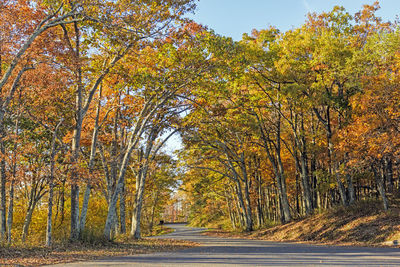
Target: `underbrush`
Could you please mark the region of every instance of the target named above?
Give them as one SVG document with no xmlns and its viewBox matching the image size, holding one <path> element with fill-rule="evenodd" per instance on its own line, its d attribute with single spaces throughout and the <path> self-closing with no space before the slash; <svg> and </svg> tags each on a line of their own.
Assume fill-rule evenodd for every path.
<svg viewBox="0 0 400 267">
<path fill-rule="evenodd" d="M 312 215 L 286 224 L 263 228 L 249 233 L 241 232 L 243 233 L 234 232 L 212 231 L 207 234 L 241 237 L 279 241 L 301 241 L 335 244 L 358 245 L 367 245 L 372 246 L 390 244 L 394 241 L 400 239 L 400 209 L 397 201 L 391 202 L 391 209 L 387 211 L 382 210 L 380 201 L 369 200 L 358 202 L 351 206 L 347 207 L 339 206 L 321 213 Z"/>
<path fill-rule="evenodd" d="M 116 237 L 114 241 L 106 241 L 102 238 L 88 235 L 85 240 L 74 242 L 68 242 L 56 243 L 50 248 L 43 246 L 34 245 L 30 243 L 22 244 L 13 244 L 12 246 L 0 245 L 0 265 L 33 266 L 62 263 L 84 260 L 92 260 L 102 258 L 117 256 L 124 256 L 147 253 L 157 252 L 170 251 L 192 247 L 198 244 L 188 241 L 184 241 L 164 239 L 145 239 L 136 240 L 131 238 L 126 235 Z"/>
<path fill-rule="evenodd" d="M 146 237 L 153 236 L 157 236 L 164 235 L 170 233 L 174 231 L 174 229 L 166 227 L 167 226 L 161 225 L 156 225 L 158 226 L 154 226 L 151 231 L 148 229 L 144 230 L 143 232 L 143 236 Z"/>
</svg>

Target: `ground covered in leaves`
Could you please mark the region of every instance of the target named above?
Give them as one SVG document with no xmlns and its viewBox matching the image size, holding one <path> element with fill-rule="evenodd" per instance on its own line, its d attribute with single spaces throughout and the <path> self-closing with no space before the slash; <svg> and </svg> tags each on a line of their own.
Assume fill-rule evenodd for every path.
<svg viewBox="0 0 400 267">
<path fill-rule="evenodd" d="M 35 246 L 29 247 L 28 245 L 22 246 L 0 247 L 0 266 L 4 265 L 17 266 L 37 266 L 86 260 L 91 260 L 111 257 L 116 256 L 123 256 L 156 252 L 164 252 L 188 248 L 198 245 L 194 242 L 165 239 L 153 239 L 147 238 L 139 240 L 129 240 L 128 238 L 114 242 L 104 242 L 95 244 L 75 243 L 56 244 L 53 248 L 39 247 Z"/>
<path fill-rule="evenodd" d="M 369 201 L 367 202 L 362 202 L 350 207 L 338 207 L 332 210 L 319 214 L 296 220 L 290 223 L 246 233 L 240 232 L 230 232 L 219 230 L 211 230 L 205 233 L 208 235 L 228 237 L 236 237 L 254 239 L 259 239 L 275 241 L 317 243 L 323 244 L 346 245 L 375 246 L 392 246 L 397 244 L 400 240 L 400 208 L 396 203 L 392 203 L 390 211 L 383 212 L 378 201 Z"/>
</svg>

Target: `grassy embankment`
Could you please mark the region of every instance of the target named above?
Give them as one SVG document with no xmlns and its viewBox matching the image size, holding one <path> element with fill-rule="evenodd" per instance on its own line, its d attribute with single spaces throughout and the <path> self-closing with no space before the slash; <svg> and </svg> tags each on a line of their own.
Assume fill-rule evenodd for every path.
<svg viewBox="0 0 400 267">
<path fill-rule="evenodd" d="M 396 240 L 400 240 L 400 202 L 392 203 L 389 211 L 382 211 L 381 204 L 377 201 L 363 201 L 349 207 L 337 207 L 319 214 L 312 215 L 302 219 L 298 219 L 290 223 L 257 230 L 249 233 L 237 232 L 231 232 L 220 230 L 210 230 L 205 234 L 229 237 L 235 237 L 276 241 L 313 243 L 343 245 L 377 246 L 398 245 Z"/>
</svg>

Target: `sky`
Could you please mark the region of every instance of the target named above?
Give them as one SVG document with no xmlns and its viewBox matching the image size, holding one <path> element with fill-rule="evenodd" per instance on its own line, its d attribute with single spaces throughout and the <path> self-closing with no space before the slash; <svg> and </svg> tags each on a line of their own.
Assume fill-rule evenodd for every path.
<svg viewBox="0 0 400 267">
<path fill-rule="evenodd" d="M 343 6 L 351 15 L 360 10 L 364 4 L 373 4 L 376 0 L 199 0 L 195 14 L 190 17 L 197 22 L 206 25 L 217 33 L 225 36 L 229 36 L 236 40 L 240 40 L 243 33 L 251 33 L 251 29 L 264 29 L 270 26 L 274 26 L 283 32 L 301 25 L 305 22 L 307 12 L 315 12 L 330 11 L 336 5 Z M 386 20 L 395 21 L 396 15 L 400 14 L 400 0 L 379 0 L 381 8 L 376 14 Z"/>
</svg>

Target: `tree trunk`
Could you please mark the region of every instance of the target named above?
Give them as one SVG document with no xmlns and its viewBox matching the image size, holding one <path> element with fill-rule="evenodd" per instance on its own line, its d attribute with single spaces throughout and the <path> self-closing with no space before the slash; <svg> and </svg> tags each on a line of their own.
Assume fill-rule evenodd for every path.
<svg viewBox="0 0 400 267">
<path fill-rule="evenodd" d="M 341 180 L 340 174 L 338 170 L 339 168 L 338 163 L 334 163 L 333 160 L 334 150 L 334 146 L 332 142 L 332 133 L 330 129 L 330 123 L 329 125 L 327 135 L 328 147 L 329 163 L 330 167 L 330 171 L 331 175 L 333 173 L 336 179 L 338 185 L 338 189 L 342 203 L 343 206 L 347 206 L 348 202 L 346 193 L 345 188 Z"/>
<path fill-rule="evenodd" d="M 1 158 L 0 165 L 0 236 L 1 240 L 5 241 L 6 239 L 6 171 L 5 160 Z M 4 145 L 2 140 L 0 144 L 0 149 L 3 155 L 5 154 L 5 150 Z"/>
<path fill-rule="evenodd" d="M 123 184 L 121 189 L 120 198 L 120 207 L 119 205 L 120 211 L 120 230 L 121 234 L 125 234 L 126 232 L 126 199 L 125 184 Z"/>
<path fill-rule="evenodd" d="M 144 192 L 147 175 L 150 162 L 149 159 L 150 154 L 153 147 L 153 144 L 157 136 L 157 132 L 154 128 L 149 135 L 146 146 L 145 154 L 143 160 L 144 161 L 141 165 L 139 172 L 138 170 L 138 175 L 136 183 L 136 192 L 134 202 L 134 207 L 132 217 L 131 233 L 130 234 L 133 238 L 137 239 L 141 239 L 141 234 L 140 223 L 142 208 Z"/>
<path fill-rule="evenodd" d="M 52 216 L 53 209 L 54 187 L 54 181 L 55 161 L 55 157 L 57 152 L 56 149 L 56 140 L 58 127 L 60 126 L 63 120 L 61 120 L 56 127 L 53 134 L 51 151 L 50 166 L 49 187 L 48 211 L 47 221 L 46 238 L 46 246 L 50 247 L 52 243 Z"/>
<path fill-rule="evenodd" d="M 315 107 L 313 110 L 316 115 L 320 121 L 325 127 L 328 147 L 328 157 L 329 173 L 334 175 L 335 176 L 338 187 L 338 189 L 341 199 L 343 205 L 347 207 L 348 203 L 345 188 L 341 180 L 340 175 L 338 169 L 339 165 L 334 157 L 335 156 L 334 145 L 332 141 L 332 132 L 330 116 L 330 106 L 326 107 L 326 119 L 324 120 L 319 112 Z"/>
<path fill-rule="evenodd" d="M 100 86 L 99 93 L 98 105 L 97 106 L 95 122 L 92 136 L 92 140 L 90 153 L 89 164 L 88 163 L 89 174 L 92 174 L 93 172 L 94 163 L 96 154 L 97 142 L 98 135 L 99 129 L 99 120 L 101 104 L 102 88 L 102 86 Z M 82 236 L 82 234 L 85 228 L 87 213 L 89 205 L 90 194 L 91 190 L 91 184 L 89 180 L 86 185 L 86 187 L 84 195 L 83 202 L 80 214 L 79 225 L 79 235 Z"/>
<path fill-rule="evenodd" d="M 116 214 L 114 223 L 113 228 L 114 235 L 121 233 L 119 232 L 120 230 L 120 220 L 119 220 L 120 218 L 118 213 L 118 209 L 116 206 L 115 214 Z"/>
<path fill-rule="evenodd" d="M 349 202 L 348 202 L 345 188 L 341 180 L 340 176 L 337 165 L 334 169 L 334 172 L 338 186 L 338 189 L 342 203 L 343 206 L 348 206 Z"/>
<path fill-rule="evenodd" d="M 262 181 L 261 176 L 257 171 L 256 175 L 257 185 L 257 215 L 258 227 L 260 228 L 264 223 L 263 204 L 263 196 L 262 191 L 263 193 L 262 186 Z"/>
<path fill-rule="evenodd" d="M 313 203 L 313 208 L 316 209 L 320 209 L 321 207 L 321 197 L 318 186 L 318 182 L 317 177 L 315 173 L 317 169 L 316 153 L 311 153 L 310 165 L 311 177 L 312 181 Z M 316 147 L 316 134 L 314 114 L 312 113 L 311 129 L 312 133 L 312 147 Z"/>
<path fill-rule="evenodd" d="M 310 188 L 309 177 L 309 172 L 307 163 L 308 159 L 306 149 L 306 141 L 304 136 L 303 135 L 301 142 L 300 162 L 303 192 L 303 198 L 305 209 L 307 214 L 311 214 L 313 210 L 313 205 L 312 196 Z M 304 128 L 301 130 L 304 131 Z"/>
<path fill-rule="evenodd" d="M 382 169 L 380 174 L 378 173 L 378 169 L 373 166 L 372 168 L 373 168 L 374 175 L 378 191 L 381 196 L 383 202 L 383 206 L 384 210 L 388 210 L 389 209 L 389 205 L 388 200 L 386 194 L 384 182 L 384 176 L 383 171 Z"/>
<path fill-rule="evenodd" d="M 249 183 L 245 182 L 245 190 L 246 208 L 246 222 L 247 220 L 246 227 L 246 231 L 248 232 L 253 231 L 253 222 L 251 204 L 250 199 L 250 195 L 249 191 L 248 184 Z"/>
<path fill-rule="evenodd" d="M 3 173 L 3 168 L 4 160 L 1 160 L 0 165 L 0 242 L 5 240 L 6 224 L 5 225 L 6 217 L 6 183 L 5 168 L 4 166 L 4 171 Z M 3 144 L 4 130 L 3 123 L 4 122 L 0 121 L 0 135 L 1 133 L 0 140 L 1 152 L 4 153 Z M 3 53 L 0 53 L 0 66 L 3 66 L 2 65 L 2 54 Z M 4 79 L 2 76 L 2 68 L 0 67 L 0 76 Z M 2 52 L 2 43 L 1 42 L 0 51 Z M 2 87 L 0 87 L 0 92 L 2 91 Z M 5 110 L 0 112 L 5 113 Z M 4 114 L 2 114 L 1 117 L 4 117 Z M 11 76 L 11 71 L 10 74 Z M 6 83 L 5 81 L 4 84 Z"/>
<path fill-rule="evenodd" d="M 79 235 L 79 186 L 78 182 L 79 180 L 77 168 L 79 157 L 81 135 L 83 119 L 82 104 L 83 106 L 83 88 L 82 73 L 80 53 L 80 40 L 81 42 L 80 34 L 80 30 L 78 24 L 74 22 L 75 46 L 75 50 L 73 50 L 75 63 L 75 72 L 77 79 L 77 88 L 75 98 L 75 124 L 72 141 L 71 162 L 72 167 L 71 176 L 71 211 L 70 234 L 70 239 L 74 240 L 78 239 Z"/>
<path fill-rule="evenodd" d="M 235 188 L 237 199 L 238 197 L 238 202 L 237 202 L 240 214 L 241 221 L 242 227 L 243 225 L 246 229 L 249 227 L 249 223 L 247 219 L 246 213 L 245 206 L 243 198 L 242 190 L 241 185 L 239 180 L 236 180 L 236 184 Z"/>
<path fill-rule="evenodd" d="M 46 238 L 46 246 L 50 247 L 52 244 L 52 214 L 53 204 L 54 184 L 54 179 L 53 175 L 54 170 L 54 166 L 52 166 L 51 169 L 52 174 L 51 175 L 49 185 L 49 190 L 48 209 L 47 221 Z M 54 164 L 53 162 L 52 165 Z"/>
<path fill-rule="evenodd" d="M 352 179 L 352 176 L 350 174 L 346 174 L 348 188 L 349 196 L 349 203 L 350 205 L 354 204 L 354 203 L 356 199 L 355 191 Z"/>
<path fill-rule="evenodd" d="M 281 124 L 280 103 L 279 108 L 276 113 L 275 130 L 275 143 L 270 139 L 268 135 L 269 130 L 265 128 L 264 124 L 258 116 L 260 130 L 265 149 L 274 171 L 276 181 L 276 185 L 278 190 L 278 198 L 280 202 L 281 218 L 282 224 L 291 221 L 291 216 L 289 202 L 287 196 L 286 184 L 284 172 L 283 164 L 281 160 Z"/>
<path fill-rule="evenodd" d="M 287 197 L 286 182 L 284 173 L 283 168 L 283 166 L 280 155 L 280 151 L 277 151 L 278 162 L 279 174 L 277 182 L 278 184 L 278 188 L 280 192 L 281 198 L 281 205 L 283 213 L 283 222 L 286 223 L 291 221 L 291 215 L 289 202 Z"/>
<path fill-rule="evenodd" d="M 244 189 L 246 205 L 246 219 L 247 223 L 246 227 L 246 231 L 253 231 L 253 222 L 251 205 L 249 187 L 249 180 L 247 173 L 245 157 L 243 151 L 241 154 L 241 161 L 240 159 L 241 165 L 242 174 L 244 185 Z"/>
<path fill-rule="evenodd" d="M 296 193 L 295 197 L 296 203 L 296 209 L 297 213 L 301 215 L 300 200 L 299 192 L 301 191 L 299 179 L 299 176 L 297 172 L 295 174 L 296 180 L 295 185 L 296 183 Z M 298 164 L 297 159 L 294 161 L 296 161 L 296 165 L 299 165 Z M 296 166 L 297 169 L 298 166 Z"/>
<path fill-rule="evenodd" d="M 74 240 L 78 239 L 79 235 L 79 187 L 78 180 L 79 182 L 78 174 L 77 170 L 76 170 L 79 158 L 80 143 L 82 127 L 82 114 L 80 108 L 82 100 L 82 89 L 80 88 L 77 96 L 77 106 L 78 106 L 76 114 L 77 119 L 75 127 L 73 140 L 72 145 L 72 155 L 71 162 L 72 166 L 71 177 L 71 214 L 70 235 L 70 239 Z M 80 84 L 78 87 L 81 87 Z"/>
<path fill-rule="evenodd" d="M 159 194 L 159 190 L 158 188 L 154 191 L 153 196 L 153 202 L 150 216 L 149 231 L 151 233 L 152 233 L 154 224 L 154 221 L 156 208 L 158 201 Z"/>
<path fill-rule="evenodd" d="M 60 224 L 61 226 L 65 218 L 65 211 L 64 213 L 65 209 L 65 180 L 63 180 L 62 184 L 60 200 L 60 212 L 61 216 L 60 220 Z"/>
<path fill-rule="evenodd" d="M 272 207 L 273 203 L 272 202 L 272 197 L 270 196 L 271 192 L 269 189 L 268 185 L 265 190 L 265 200 L 266 204 L 265 207 L 265 211 L 267 219 L 271 221 L 273 220 L 273 215 L 272 217 L 273 212 Z"/>
<path fill-rule="evenodd" d="M 392 193 L 394 188 L 393 170 L 392 161 L 390 158 L 385 157 L 384 164 L 385 162 L 385 170 L 388 192 Z"/>
<path fill-rule="evenodd" d="M 34 200 L 30 200 L 29 203 L 27 211 L 27 214 L 25 218 L 23 227 L 22 236 L 22 242 L 25 242 L 29 231 L 29 227 L 31 222 L 33 213 L 36 205 L 36 201 Z"/>
<path fill-rule="evenodd" d="M 229 215 L 229 216 L 231 223 L 232 229 L 236 229 L 237 228 L 236 217 L 234 213 L 233 207 L 232 206 L 232 202 L 229 196 L 229 192 L 225 192 L 225 197 L 228 209 Z"/>
<path fill-rule="evenodd" d="M 79 235 L 81 236 L 85 229 L 87 213 L 88 212 L 89 202 L 91 190 L 91 184 L 88 182 L 86 185 L 85 191 L 84 193 L 82 206 L 80 215 L 79 224 Z"/>
<path fill-rule="evenodd" d="M 79 222 L 79 186 L 75 180 L 74 184 L 71 184 L 71 220 L 70 239 L 73 240 L 77 240 L 79 236 L 79 228 L 78 230 Z"/>
<path fill-rule="evenodd" d="M 14 193 L 15 175 L 16 169 L 14 164 L 13 169 L 13 175 L 14 179 L 11 182 L 10 190 L 9 195 L 8 218 L 7 216 L 7 243 L 10 244 L 12 243 L 12 233 L 11 233 L 13 221 L 13 214 L 14 208 L 13 210 L 14 198 Z"/>
<path fill-rule="evenodd" d="M 130 235 L 134 238 L 136 239 L 140 239 L 141 238 L 141 234 L 140 223 L 142 207 L 143 199 L 143 195 L 144 187 L 143 189 L 141 185 L 139 189 L 139 190 L 136 194 L 133 212 L 132 217 L 131 231 Z"/>
</svg>

